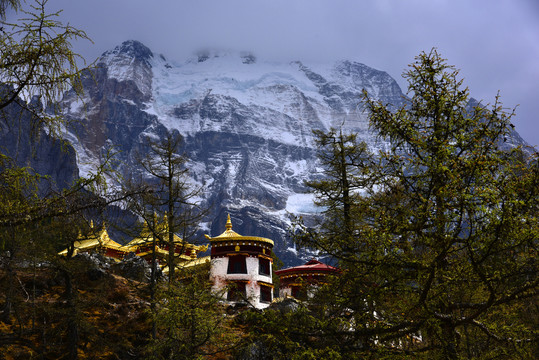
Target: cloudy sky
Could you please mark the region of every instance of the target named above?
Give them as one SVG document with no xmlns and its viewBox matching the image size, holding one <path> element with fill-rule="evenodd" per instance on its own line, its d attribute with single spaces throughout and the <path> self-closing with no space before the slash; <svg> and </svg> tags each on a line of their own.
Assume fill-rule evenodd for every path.
<svg viewBox="0 0 539 360">
<path fill-rule="evenodd" d="M 63 9 L 62 20 L 85 30 L 94 43 L 82 42 L 75 44 L 75 49 L 91 61 L 107 50 L 128 39 L 136 39 L 147 45 L 152 51 L 163 54 L 168 58 L 180 60 L 199 48 L 214 47 L 253 51 L 260 58 L 288 61 L 294 60 L 325 61 L 336 59 L 350 59 L 386 71 L 398 81 L 405 92 L 406 86 L 400 75 L 418 53 L 436 47 L 449 63 L 458 67 L 473 97 L 490 104 L 499 90 L 505 107 L 512 108 L 519 104 L 514 122 L 522 137 L 533 145 L 539 145 L 539 0 L 153 0 L 49 0 L 47 6 L 52 10 Z"/>
</svg>

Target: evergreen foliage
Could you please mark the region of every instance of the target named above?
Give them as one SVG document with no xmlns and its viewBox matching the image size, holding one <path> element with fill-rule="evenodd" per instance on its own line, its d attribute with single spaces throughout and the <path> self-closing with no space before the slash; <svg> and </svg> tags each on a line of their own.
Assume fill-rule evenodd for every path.
<svg viewBox="0 0 539 360">
<path fill-rule="evenodd" d="M 126 192 L 136 194 L 130 198 L 129 207 L 134 213 L 144 220 L 150 231 L 153 238 L 163 244 L 167 244 L 169 251 L 167 259 L 167 264 L 175 264 L 177 255 L 174 250 L 181 251 L 185 250 L 177 248 L 183 244 L 174 244 L 174 234 L 178 235 L 184 240 L 184 244 L 195 242 L 194 235 L 198 228 L 198 223 L 206 214 L 197 201 L 200 189 L 189 182 L 186 156 L 181 153 L 184 138 L 176 131 L 167 133 L 163 139 L 147 139 L 148 150 L 143 156 L 139 155 L 138 162 L 145 173 L 141 173 L 139 177 L 133 177 L 129 182 L 124 181 L 124 188 Z M 169 280 L 173 281 L 175 274 L 175 266 L 169 266 Z M 166 219 L 165 232 L 159 227 L 157 219 Z"/>
<path fill-rule="evenodd" d="M 158 293 L 158 309 L 155 315 L 158 333 L 157 338 L 150 344 L 149 349 L 150 359 L 195 359 L 217 354 L 230 350 L 238 340 L 230 330 L 230 320 L 223 316 L 224 310 L 219 297 L 212 293 L 209 281 L 209 264 L 194 268 L 180 268 L 178 272 L 180 280 L 166 287 L 162 287 Z"/>
<path fill-rule="evenodd" d="M 328 179 L 309 183 L 319 202 L 325 209 L 323 220 L 314 229 L 298 223 L 297 243 L 319 249 L 337 259 L 344 272 L 333 284 L 329 302 L 351 316 L 349 329 L 340 334 L 356 346 L 348 350 L 353 353 L 449 359 L 468 358 L 532 358 L 538 346 L 537 317 L 538 262 L 537 257 L 538 237 L 539 169 L 535 152 L 531 149 L 504 147 L 504 138 L 510 135 L 512 112 L 506 112 L 497 97 L 490 108 L 480 105 L 470 108 L 468 89 L 463 87 L 457 71 L 433 50 L 419 55 L 404 76 L 409 84 L 409 100 L 397 110 L 373 100 L 365 93 L 365 105 L 370 112 L 370 124 L 382 139 L 390 141 L 391 147 L 372 155 L 367 154 L 363 145 L 356 143 L 354 135 L 344 135 L 336 130 L 318 134 L 322 163 L 328 171 Z"/>
<path fill-rule="evenodd" d="M 0 345 L 19 357 L 48 354 L 73 359 L 78 357 L 82 339 L 85 339 L 85 323 L 77 284 L 84 266 L 68 257 L 59 260 L 56 252 L 67 247 L 69 256 L 73 254 L 73 245 L 84 222 L 83 212 L 91 210 L 98 214 L 106 205 L 119 200 L 124 195 L 112 194 L 106 199 L 99 196 L 107 190 L 104 178 L 109 165 L 108 158 L 89 178 L 80 178 L 63 190 L 49 185 L 46 192 L 40 192 L 40 186 L 50 178 L 0 152 L 0 328 Z M 56 21 L 57 13 L 50 14 L 45 11 L 46 0 L 37 0 L 30 4 L 31 11 L 22 11 L 19 0 L 0 1 L 0 118 L 0 129 L 19 129 L 18 146 L 22 148 L 28 144 L 20 140 L 27 134 L 20 134 L 21 129 L 32 128 L 31 147 L 40 144 L 38 136 L 46 136 L 60 141 L 60 131 L 66 124 L 55 104 L 63 92 L 71 88 L 76 92 L 80 91 L 80 70 L 77 64 L 78 55 L 72 51 L 70 42 L 77 39 L 87 39 L 85 32 Z M 64 289 L 57 299 L 64 307 L 60 310 L 44 305 L 36 281 L 45 268 L 56 273 L 53 277 Z M 5 22 L 5 15 L 8 8 L 23 12 L 26 17 L 14 23 Z M 53 341 L 54 350 L 49 348 L 48 340 Z M 28 281 L 28 274 L 32 274 L 32 279 Z"/>
</svg>

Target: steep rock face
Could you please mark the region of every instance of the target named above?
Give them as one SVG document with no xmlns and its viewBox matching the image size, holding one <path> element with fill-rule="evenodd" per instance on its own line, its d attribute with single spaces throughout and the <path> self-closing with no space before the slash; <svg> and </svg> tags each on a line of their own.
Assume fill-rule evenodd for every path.
<svg viewBox="0 0 539 360">
<path fill-rule="evenodd" d="M 181 64 L 170 63 L 163 55 L 155 55 L 144 45 L 135 41 L 129 41 L 105 53 L 98 61 L 98 68 L 85 76 L 85 96 L 78 100 L 73 93 L 67 93 L 63 100 L 67 117 L 80 121 L 81 126 L 72 130 L 79 135 L 73 142 L 80 159 L 93 160 L 98 158 L 104 146 L 111 146 L 120 151 L 119 170 L 127 174 L 137 166 L 133 159 L 136 151 L 144 152 L 147 137 L 162 137 L 167 131 L 178 130 L 184 137 L 189 169 L 194 184 L 203 187 L 202 202 L 211 209 L 206 223 L 201 224 L 206 232 L 215 235 L 223 232 L 227 213 L 231 214 L 234 230 L 241 234 L 267 237 L 275 240 L 275 252 L 288 265 L 297 265 L 313 254 L 297 252 L 287 237 L 287 228 L 290 222 L 289 212 L 309 215 L 313 213 L 312 198 L 305 194 L 304 181 L 320 174 L 311 130 L 341 126 L 345 129 L 354 131 L 374 149 L 388 144 L 379 143 L 368 128 L 368 118 L 361 104 L 361 94 L 364 88 L 371 97 L 397 106 L 402 104 L 403 95 L 397 83 L 386 73 L 356 62 L 342 61 L 331 64 L 309 64 L 300 62 L 280 63 L 265 62 L 248 53 L 203 52 Z"/>
<path fill-rule="evenodd" d="M 47 177 L 40 180 L 38 189 L 41 196 L 46 196 L 53 192 L 57 192 L 73 184 L 79 175 L 74 148 L 58 139 L 54 139 L 43 130 L 39 121 L 28 111 L 14 103 L 1 110 L 0 115 L 0 153 L 9 157 L 16 166 L 29 168 L 32 172 Z M 42 106 L 36 102 L 35 106 Z"/>
<path fill-rule="evenodd" d="M 129 158 L 134 150 L 138 145 L 137 139 L 144 139 L 142 135 L 147 129 L 152 129 L 152 133 L 162 135 L 166 130 L 159 122 L 157 116 L 143 111 L 152 97 L 152 70 L 150 61 L 154 57 L 150 50 L 139 42 L 129 41 L 111 51 L 105 52 L 97 62 L 96 69 L 83 75 L 84 96 L 80 98 L 72 92 L 67 93 L 62 104 L 65 110 L 65 116 L 73 121 L 72 131 L 76 136 L 74 143 L 80 158 L 91 160 L 97 158 L 106 149 L 112 146 L 123 164 L 129 164 Z"/>
</svg>

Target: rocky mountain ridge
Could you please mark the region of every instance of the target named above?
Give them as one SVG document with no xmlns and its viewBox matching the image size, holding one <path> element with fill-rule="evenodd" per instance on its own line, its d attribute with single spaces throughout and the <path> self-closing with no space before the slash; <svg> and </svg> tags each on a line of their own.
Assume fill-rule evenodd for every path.
<svg viewBox="0 0 539 360">
<path fill-rule="evenodd" d="M 346 130 L 354 131 L 373 149 L 388 145 L 379 142 L 369 129 L 367 115 L 361 105 L 361 92 L 365 88 L 371 97 L 396 106 L 402 104 L 403 94 L 396 81 L 386 73 L 353 61 L 341 61 L 331 64 L 310 64 L 294 61 L 287 63 L 266 63 L 250 53 L 202 52 L 182 63 L 175 63 L 153 52 L 139 41 L 127 41 L 114 49 L 106 52 L 97 60 L 97 67 L 84 78 L 85 95 L 82 100 L 67 92 L 63 100 L 66 116 L 81 123 L 71 131 L 78 135 L 70 137 L 79 159 L 79 169 L 84 174 L 88 169 L 85 165 L 97 161 L 104 148 L 112 146 L 120 152 L 118 170 L 126 174 L 136 168 L 135 153 L 144 152 L 146 138 L 162 137 L 167 131 L 177 130 L 183 135 L 193 184 L 203 188 L 202 202 L 212 210 L 202 228 L 213 236 L 223 231 L 227 213 L 231 214 L 234 230 L 241 234 L 267 237 L 275 240 L 275 252 L 288 265 L 297 264 L 314 255 L 304 251 L 298 252 L 288 238 L 286 230 L 290 222 L 289 213 L 308 214 L 315 212 L 311 197 L 305 193 L 304 181 L 320 174 L 311 130 L 341 126 Z"/>
</svg>

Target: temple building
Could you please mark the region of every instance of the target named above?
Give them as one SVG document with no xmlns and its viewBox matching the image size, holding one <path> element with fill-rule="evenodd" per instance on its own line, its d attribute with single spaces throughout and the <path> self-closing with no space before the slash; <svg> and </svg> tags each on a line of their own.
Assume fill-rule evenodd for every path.
<svg viewBox="0 0 539 360">
<path fill-rule="evenodd" d="M 317 260 L 313 259 L 302 265 L 279 270 L 275 272 L 280 281 L 279 292 L 279 297 L 284 297 L 291 296 L 298 299 L 304 299 L 309 297 L 309 288 L 314 286 L 315 287 L 325 282 L 327 277 L 331 275 L 337 275 L 340 273 L 340 269 L 323 263 Z"/>
<path fill-rule="evenodd" d="M 259 309 L 268 307 L 273 300 L 273 291 L 272 268 L 273 260 L 271 256 L 274 241 L 266 238 L 251 236 L 243 236 L 232 230 L 232 223 L 228 214 L 226 225 L 226 231 L 215 237 L 205 236 L 210 241 L 211 251 L 211 263 L 210 278 L 213 284 L 213 292 L 222 294 L 224 300 L 232 304 L 239 302 L 246 302 Z"/>
<path fill-rule="evenodd" d="M 120 262 L 128 253 L 133 253 L 151 263 L 153 256 L 153 247 L 155 242 L 155 252 L 156 260 L 164 273 L 168 273 L 168 265 L 169 245 L 167 241 L 168 237 L 168 225 L 166 213 L 161 223 L 154 219 L 155 229 L 151 229 L 145 221 L 139 235 L 126 244 L 122 245 L 112 240 L 109 235 L 104 223 L 100 231 L 94 231 L 93 221 L 91 222 L 89 235 L 83 235 L 80 233 L 74 244 L 73 257 L 79 253 L 98 253 L 115 259 Z M 208 249 L 208 245 L 196 245 L 186 242 L 174 233 L 174 263 L 176 267 L 187 267 L 197 265 L 203 263 L 210 259 L 198 258 L 198 254 L 204 252 Z M 68 248 L 58 254 L 65 256 L 68 254 Z"/>
<path fill-rule="evenodd" d="M 211 246 L 210 256 L 199 257 L 200 254 L 207 251 L 209 245 L 195 245 L 187 242 L 175 234 L 173 243 L 174 249 L 174 265 L 178 268 L 196 266 L 210 262 L 210 279 L 212 283 L 212 290 L 230 304 L 247 303 L 259 309 L 267 308 L 272 301 L 274 288 L 272 276 L 273 260 L 271 256 L 274 244 L 273 240 L 261 237 L 241 235 L 232 230 L 232 222 L 228 214 L 224 232 L 216 237 L 205 235 Z M 80 234 L 73 245 L 73 256 L 82 253 L 98 253 L 120 261 L 129 253 L 133 253 L 149 262 L 153 259 L 155 248 L 155 259 L 164 273 L 168 273 L 168 263 L 169 251 L 167 214 L 161 223 L 154 217 L 155 228 L 151 228 L 145 221 L 139 235 L 123 246 L 111 239 L 104 223 L 100 230 L 95 230 L 92 221 L 88 235 Z M 280 281 L 280 297 L 292 296 L 298 299 L 309 298 L 310 289 L 326 282 L 327 276 L 338 275 L 341 271 L 337 268 L 313 259 L 303 265 L 282 269 L 275 272 Z M 68 255 L 68 248 L 58 254 L 64 256 Z"/>
<path fill-rule="evenodd" d="M 73 245 L 73 256 L 74 256 L 80 253 L 97 253 L 117 259 L 121 259 L 125 256 L 126 252 L 122 245 L 112 240 L 107 231 L 104 222 L 100 230 L 94 229 L 93 221 L 90 222 L 90 230 L 88 235 L 83 235 L 80 231 L 77 239 Z M 58 254 L 65 256 L 68 254 L 69 249 L 65 249 Z"/>
<path fill-rule="evenodd" d="M 151 263 L 153 256 L 153 247 L 155 241 L 155 254 L 157 262 L 165 273 L 168 273 L 168 265 L 167 263 L 169 254 L 168 231 L 168 226 L 167 215 L 165 214 L 162 222 L 153 221 L 156 227 L 152 232 L 146 221 L 139 235 L 124 246 L 126 252 L 132 252 Z M 196 245 L 186 242 L 176 234 L 173 234 L 174 256 L 174 260 L 175 266 L 186 266 L 191 265 L 196 262 L 199 253 L 205 252 L 209 247 L 206 245 Z"/>
</svg>

